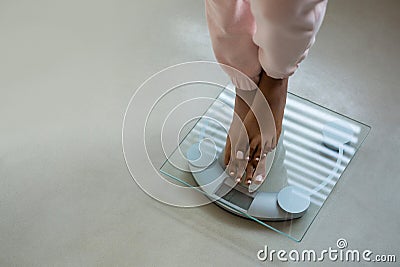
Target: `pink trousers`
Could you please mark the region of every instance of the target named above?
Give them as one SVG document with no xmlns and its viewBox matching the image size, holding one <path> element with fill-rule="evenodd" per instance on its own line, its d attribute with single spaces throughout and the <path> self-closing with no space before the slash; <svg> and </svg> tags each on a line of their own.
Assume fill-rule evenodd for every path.
<svg viewBox="0 0 400 267">
<path fill-rule="evenodd" d="M 216 59 L 220 63 L 228 65 L 238 70 L 251 79 L 243 79 L 243 75 L 238 75 L 232 72 L 227 71 L 236 87 L 243 90 L 255 90 L 254 83 L 258 84 L 263 69 L 269 76 L 278 79 L 287 78 L 295 72 L 299 64 L 306 56 L 322 23 L 328 0 L 206 0 L 206 15 L 213 48 Z"/>
</svg>

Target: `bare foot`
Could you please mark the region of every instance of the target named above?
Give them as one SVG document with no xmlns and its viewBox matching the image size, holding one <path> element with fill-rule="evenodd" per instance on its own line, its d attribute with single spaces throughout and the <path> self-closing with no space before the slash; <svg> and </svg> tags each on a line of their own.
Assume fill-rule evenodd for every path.
<svg viewBox="0 0 400 267">
<path fill-rule="evenodd" d="M 225 162 L 228 166 L 228 173 L 239 182 L 245 172 L 245 184 L 260 184 L 266 179 L 266 154 L 275 148 L 281 133 L 284 109 L 286 102 L 288 78 L 280 80 L 271 78 L 263 72 L 259 85 L 260 90 L 253 91 L 253 100 L 249 102 L 248 95 L 243 95 L 244 91 L 237 91 L 237 95 L 235 103 L 235 111 L 237 115 L 233 120 L 230 128 L 225 151 Z M 243 96 L 247 103 L 251 103 L 249 108 L 239 95 Z"/>
<path fill-rule="evenodd" d="M 255 97 L 251 106 L 251 110 L 246 117 L 244 123 L 249 132 L 250 142 L 250 159 L 246 168 L 246 175 L 245 180 L 247 184 L 253 183 L 257 185 L 261 184 L 266 179 L 266 167 L 267 153 L 276 147 L 282 130 L 282 122 L 286 103 L 287 93 L 288 78 L 284 79 L 273 79 L 264 72 L 263 73 L 260 80 L 259 87 L 261 93 Z M 265 100 L 268 102 L 269 106 L 265 104 Z M 270 115 L 272 111 L 273 118 Z M 273 119 L 273 124 L 270 120 Z"/>
<path fill-rule="evenodd" d="M 247 162 L 245 159 L 245 154 L 241 155 L 237 153 L 235 148 L 241 135 L 244 137 L 246 130 L 244 123 L 245 118 L 250 109 L 249 105 L 251 104 L 254 98 L 255 92 L 253 91 L 244 91 L 236 88 L 236 93 L 233 118 L 231 123 L 226 142 L 224 156 L 224 163 L 230 176 L 236 178 L 238 182 L 243 175 Z M 238 157 L 239 155 L 239 160 L 234 160 Z M 231 144 L 234 144 L 233 150 Z"/>
</svg>

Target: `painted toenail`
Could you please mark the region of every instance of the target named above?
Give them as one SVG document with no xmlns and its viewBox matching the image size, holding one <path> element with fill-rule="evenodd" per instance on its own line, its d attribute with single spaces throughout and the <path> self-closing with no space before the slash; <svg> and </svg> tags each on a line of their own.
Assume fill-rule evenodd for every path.
<svg viewBox="0 0 400 267">
<path fill-rule="evenodd" d="M 256 176 L 255 180 L 258 182 L 261 182 L 263 179 L 262 175 L 257 175 L 259 176 Z"/>
<path fill-rule="evenodd" d="M 243 159 L 244 157 L 244 153 L 241 151 L 237 151 L 236 155 L 237 159 Z"/>
</svg>

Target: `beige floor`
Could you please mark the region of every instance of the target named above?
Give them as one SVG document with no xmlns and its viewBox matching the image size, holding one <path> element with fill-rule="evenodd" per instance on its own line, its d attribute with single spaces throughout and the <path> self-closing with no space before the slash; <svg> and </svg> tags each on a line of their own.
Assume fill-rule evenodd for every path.
<svg viewBox="0 0 400 267">
<path fill-rule="evenodd" d="M 301 243 L 296 243 L 273 232 L 253 230 L 247 221 L 225 214 L 213 206 L 195 209 L 172 208 L 155 201 L 142 192 L 132 180 L 125 165 L 121 145 L 121 127 L 124 110 L 134 91 L 150 75 L 172 64 L 193 60 L 213 60 L 204 15 L 202 0 L 144 1 L 42 1 L 15 1 L 2 0 L 0 6 L 0 266 L 212 266 L 250 266 L 266 264 L 257 261 L 256 252 L 266 245 L 274 249 L 322 249 L 335 246 L 336 239 L 345 237 L 352 249 L 370 249 L 377 253 L 398 253 L 398 236 L 400 231 L 399 186 L 400 116 L 399 65 L 400 21 L 398 0 L 334 0 L 330 2 L 326 18 L 313 51 L 290 82 L 291 91 L 372 126 L 372 131 Z"/>
</svg>

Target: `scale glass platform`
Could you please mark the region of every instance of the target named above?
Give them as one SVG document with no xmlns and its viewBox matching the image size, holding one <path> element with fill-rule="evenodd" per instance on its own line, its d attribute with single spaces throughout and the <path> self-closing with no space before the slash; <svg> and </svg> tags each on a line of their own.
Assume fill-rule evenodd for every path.
<svg viewBox="0 0 400 267">
<path fill-rule="evenodd" d="M 230 123 L 232 119 L 235 94 L 232 86 L 228 86 L 219 92 L 209 106 L 205 108 L 202 115 L 188 123 L 180 131 L 179 146 L 172 151 L 160 168 L 160 172 L 180 185 L 195 188 L 194 193 L 207 195 L 212 202 L 224 208 L 221 212 L 230 212 L 249 219 L 296 241 L 302 239 L 325 202 L 369 132 L 370 127 L 291 93 L 288 94 L 283 123 L 283 131 L 276 149 L 272 158 L 272 165 L 266 180 L 255 193 L 249 194 L 245 184 L 231 184 L 232 180 L 226 174 L 221 159 Z M 201 155 L 205 156 L 209 167 L 201 169 Z M 207 179 L 207 185 L 214 184 L 211 191 L 202 184 L 202 179 Z"/>
</svg>

